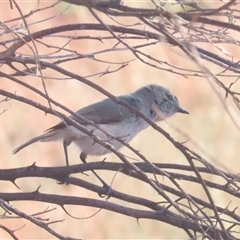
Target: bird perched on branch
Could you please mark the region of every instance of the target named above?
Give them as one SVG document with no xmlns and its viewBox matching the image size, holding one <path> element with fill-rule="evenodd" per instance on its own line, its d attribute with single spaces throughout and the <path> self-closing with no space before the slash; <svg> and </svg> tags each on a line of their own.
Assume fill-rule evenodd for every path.
<svg viewBox="0 0 240 240">
<path fill-rule="evenodd" d="M 147 85 L 130 94 L 117 97 L 117 99 L 122 101 L 132 107 L 134 111 L 120 104 L 109 98 L 85 107 L 75 113 L 97 125 L 94 126 L 76 116 L 70 116 L 70 118 L 92 132 L 103 141 L 108 143 L 117 150 L 121 149 L 125 145 L 119 141 L 118 138 L 127 143 L 131 141 L 137 134 L 149 126 L 149 124 L 141 117 L 135 111 L 138 111 L 154 122 L 161 121 L 170 117 L 176 113 L 181 113 L 188 114 L 187 111 L 180 107 L 178 100 L 171 92 L 162 86 L 154 85 Z M 20 146 L 13 151 L 14 154 L 18 152 L 22 149 L 36 142 L 62 141 L 63 143 L 67 166 L 68 165 L 67 146 L 74 142 L 80 149 L 81 151 L 80 159 L 85 162 L 87 155 L 94 155 L 99 156 L 107 154 L 112 151 L 95 142 L 95 140 L 72 125 L 68 125 L 62 121 L 49 129 L 43 134 L 33 138 Z"/>
</svg>

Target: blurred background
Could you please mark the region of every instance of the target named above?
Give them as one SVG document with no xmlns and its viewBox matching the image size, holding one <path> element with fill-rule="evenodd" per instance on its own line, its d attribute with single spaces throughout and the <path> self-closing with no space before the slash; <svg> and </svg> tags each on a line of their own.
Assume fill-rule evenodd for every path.
<svg viewBox="0 0 240 240">
<path fill-rule="evenodd" d="M 159 125 L 175 139 L 180 142 L 190 140 L 185 144 L 203 156 L 209 161 L 224 170 L 235 174 L 239 172 L 240 166 L 238 151 L 240 136 L 239 130 L 231 120 L 219 96 L 224 98 L 223 91 L 210 83 L 208 79 L 191 76 L 186 77 L 166 71 L 153 68 L 139 61 L 128 51 L 99 54 L 97 58 L 118 63 L 131 61 L 126 67 L 114 73 L 88 78 L 93 82 L 109 91 L 116 96 L 132 92 L 141 87 L 148 84 L 158 84 L 167 88 L 178 97 L 181 107 L 189 111 L 190 115 L 177 114 Z M 35 162 L 39 166 L 63 166 L 65 163 L 62 145 L 58 143 L 36 143 L 23 150 L 16 155 L 12 155 L 13 149 L 59 122 L 58 118 L 45 113 L 25 104 L 12 100 L 0 103 L 0 112 L 6 111 L 0 115 L 1 132 L 0 137 L 1 152 L 0 150 L 1 168 L 14 168 L 22 166 L 29 166 Z M 64 223 L 56 223 L 51 226 L 61 234 L 90 239 L 99 238 L 114 239 L 141 239 L 145 238 L 158 239 L 181 239 L 187 236 L 184 232 L 166 224 L 147 220 L 138 220 L 103 210 L 92 216 L 98 209 L 83 207 L 73 207 L 67 206 L 69 213 L 82 220 L 77 220 L 65 215 L 64 211 L 59 207 L 53 213 L 45 214 L 53 220 L 65 219 Z M 49 96 L 74 111 L 85 106 L 105 98 L 105 96 L 88 86 L 74 79 L 62 80 L 56 80 L 56 72 L 44 69 L 45 83 Z M 188 164 L 183 156 L 166 138 L 150 127 L 138 135 L 130 144 L 153 162 Z M 68 4 L 62 3 L 55 7 L 35 14 L 28 19 L 28 23 L 39 21 L 39 23 L 30 26 L 31 33 L 53 26 L 75 23 L 87 23 L 96 22 L 86 8 L 77 6 L 71 6 L 61 14 Z M 18 179 L 16 183 L 24 191 L 34 191 L 41 185 L 40 192 L 81 196 L 96 197 L 93 193 L 72 186 L 60 185 L 51 180 L 37 179 Z M 146 53 L 181 68 L 196 68 L 195 64 L 173 47 L 163 43 L 158 43 L 145 49 Z M 115 40 L 105 40 L 104 43 L 96 40 L 82 40 L 70 41 L 64 38 L 49 37 L 46 42 L 60 46 L 67 44 L 68 48 L 82 54 L 88 54 L 114 45 Z M 106 70 L 109 64 L 88 59 L 62 63 L 62 67 L 83 77 Z M 126 177 L 118 173 L 112 186 L 124 192 L 130 192 L 137 196 L 150 196 L 157 201 L 158 197 L 155 192 L 143 183 L 139 184 L 133 180 L 123 185 Z M 0 88 L 16 93 L 47 106 L 46 100 L 15 83 L 5 79 L 1 79 Z M 18 235 L 21 239 L 28 238 L 48 239 L 49 235 L 45 232 L 28 223 L 23 229 L 19 230 Z M 29 202 L 26 207 L 26 203 L 14 202 L 14 206 L 24 211 L 33 212 L 42 211 L 47 207 L 54 207 L 49 204 Z M 1 21 L 6 21 L 20 16 L 15 7 L 11 10 L 8 2 L 1 2 Z M 225 208 L 232 198 L 221 193 L 212 191 L 213 197 L 216 204 Z M 182 182 L 182 186 L 195 196 L 206 199 L 203 190 L 188 182 Z M 36 77 L 19 78 L 43 92 L 43 87 L 41 79 Z M 31 1 L 18 3 L 24 15 L 37 7 L 37 2 Z M 79 163 L 79 150 L 72 144 L 69 148 L 69 156 L 71 164 Z M 222 52 L 227 52 L 235 59 L 239 59 L 239 52 L 230 45 L 221 45 Z M 239 127 L 239 112 L 228 98 L 226 102 Z M 13 184 L 6 182 L 0 182 L 2 192 L 13 192 L 18 191 Z M 110 182 L 115 174 L 98 171 L 105 181 Z M 136 20 L 132 19 L 119 18 L 116 20 L 123 24 L 135 24 Z M 39 54 L 48 54 L 51 50 L 38 43 Z M 4 221 L 13 228 L 21 227 L 22 222 L 17 220 L 13 222 Z M 92 34 L 87 31 L 72 31 L 71 35 L 84 36 Z M 203 62 L 214 73 L 221 69 L 208 62 Z M 121 152 L 130 157 L 137 158 L 127 148 L 123 148 Z M 112 19 L 99 14 L 106 23 L 114 24 Z M 28 47 L 24 46 L 19 50 L 26 54 L 32 54 Z M 113 154 L 109 154 L 106 161 L 119 161 Z M 92 178 L 93 182 L 99 183 L 91 173 L 88 177 L 79 174 L 80 178 Z M 203 48 L 216 51 L 214 47 L 210 45 L 199 44 Z M 0 230 L 0 239 L 10 238 L 4 231 Z M 87 161 L 101 161 L 101 158 L 89 157 Z M 44 1 L 39 4 L 42 8 L 48 6 L 49 2 Z M 118 69 L 119 65 L 110 65 L 110 70 Z M 239 83 L 234 84 L 234 91 L 239 91 Z M 225 78 L 225 85 L 230 84 L 232 80 Z M 104 32 L 96 32 L 96 36 L 104 36 Z M 143 43 L 139 40 L 134 40 L 135 45 Z M 56 15 L 47 21 L 40 21 Z M 9 74 L 13 73 L 8 69 L 4 69 Z M 240 203 L 235 201 L 233 207 Z M 114 203 L 119 201 L 111 199 Z M 24 24 L 19 20 L 19 25 Z"/>
</svg>

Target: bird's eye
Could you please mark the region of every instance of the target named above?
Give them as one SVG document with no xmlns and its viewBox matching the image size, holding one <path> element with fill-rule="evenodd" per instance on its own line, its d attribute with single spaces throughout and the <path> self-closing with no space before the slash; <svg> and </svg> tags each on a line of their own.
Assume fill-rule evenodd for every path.
<svg viewBox="0 0 240 240">
<path fill-rule="evenodd" d="M 151 117 L 155 116 L 155 113 L 151 108 L 150 112 L 150 116 L 153 116 Z"/>
<path fill-rule="evenodd" d="M 171 102 L 173 99 L 174 99 L 172 95 L 168 94 L 167 97 Z"/>
</svg>

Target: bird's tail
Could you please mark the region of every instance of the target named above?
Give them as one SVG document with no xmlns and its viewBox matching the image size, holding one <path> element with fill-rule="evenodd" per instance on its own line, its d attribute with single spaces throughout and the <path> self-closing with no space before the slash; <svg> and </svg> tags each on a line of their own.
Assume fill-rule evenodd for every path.
<svg viewBox="0 0 240 240">
<path fill-rule="evenodd" d="M 31 139 L 25 143 L 21 145 L 15 149 L 13 150 L 13 154 L 15 154 L 24 148 L 36 142 L 38 142 L 51 141 L 53 136 L 56 134 L 55 131 L 49 131 L 51 132 L 47 132 L 39 136 L 35 137 Z"/>
</svg>

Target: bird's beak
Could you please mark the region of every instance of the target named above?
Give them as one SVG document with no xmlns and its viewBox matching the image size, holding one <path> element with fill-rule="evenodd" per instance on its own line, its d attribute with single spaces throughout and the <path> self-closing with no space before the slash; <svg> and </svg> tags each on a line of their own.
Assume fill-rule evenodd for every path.
<svg viewBox="0 0 240 240">
<path fill-rule="evenodd" d="M 189 112 L 185 110 L 180 107 L 179 106 L 178 111 L 179 113 L 188 114 L 189 114 Z"/>
</svg>

